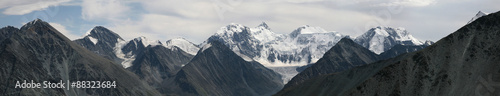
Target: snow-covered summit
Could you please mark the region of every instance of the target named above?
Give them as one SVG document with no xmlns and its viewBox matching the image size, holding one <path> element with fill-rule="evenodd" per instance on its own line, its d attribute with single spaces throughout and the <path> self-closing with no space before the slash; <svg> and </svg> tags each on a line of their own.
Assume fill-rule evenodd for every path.
<svg viewBox="0 0 500 96">
<path fill-rule="evenodd" d="M 165 48 L 166 47 L 170 49 L 176 49 L 173 47 L 177 47 L 186 52 L 192 55 L 196 55 L 198 50 L 201 49 L 198 46 L 191 42 L 183 38 L 175 38 L 173 39 L 167 40 L 165 44 Z"/>
<path fill-rule="evenodd" d="M 261 24 L 256 27 L 259 27 L 270 30 L 269 26 L 264 22 L 261 23 Z"/>
<path fill-rule="evenodd" d="M 367 48 L 375 53 L 379 54 L 390 49 L 391 48 L 396 44 L 407 45 L 421 45 L 425 43 L 415 38 L 408 32 L 407 32 L 405 28 L 400 27 L 396 28 L 390 27 L 379 26 L 369 30 L 365 33 L 360 36 L 356 37 L 355 41 L 359 44 L 366 48 Z"/>
<path fill-rule="evenodd" d="M 256 27 L 252 28 L 238 24 L 233 23 L 227 26 L 223 27 L 213 35 L 205 42 L 215 41 L 219 41 L 223 42 L 236 53 L 242 53 L 238 55 L 243 55 L 251 58 L 257 61 L 266 66 L 298 66 L 310 64 L 315 62 L 329 49 L 338 42 L 341 38 L 346 36 L 335 32 L 330 32 L 318 27 L 305 26 L 301 27 L 294 31 L 296 34 L 292 36 L 288 34 L 280 34 L 273 32 L 265 22 Z"/>
<path fill-rule="evenodd" d="M 246 27 L 240 24 L 235 23 L 231 23 L 231 24 L 224 27 L 221 27 L 217 33 L 215 34 L 234 34 L 236 32 L 242 32 Z"/>
<path fill-rule="evenodd" d="M 291 37 L 295 37 L 300 34 L 311 34 L 326 33 L 331 33 L 320 27 L 312 27 L 308 25 L 303 25 L 303 26 L 298 28 L 291 33 L 290 32 Z"/>
<path fill-rule="evenodd" d="M 485 13 L 481 11 L 480 11 L 466 24 L 468 24 L 483 16 L 485 16 L 489 14 L 490 13 Z"/>
</svg>

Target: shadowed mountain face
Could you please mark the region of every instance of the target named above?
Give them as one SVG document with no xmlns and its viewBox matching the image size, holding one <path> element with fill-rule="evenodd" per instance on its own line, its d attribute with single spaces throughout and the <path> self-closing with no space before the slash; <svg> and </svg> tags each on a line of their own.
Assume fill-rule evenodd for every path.
<svg viewBox="0 0 500 96">
<path fill-rule="evenodd" d="M 398 45 L 400 44 L 396 45 L 390 49 L 380 54 L 379 57 L 380 60 L 383 60 L 395 57 L 399 55 L 412 52 L 420 50 L 427 47 L 428 46 L 430 45 Z"/>
<path fill-rule="evenodd" d="M 122 65 L 126 68 L 139 76 L 141 80 L 145 81 L 151 86 L 158 89 L 162 82 L 167 78 L 172 77 L 181 69 L 183 65 L 187 64 L 194 56 L 185 52 L 177 46 L 173 45 L 168 48 L 162 45 L 160 41 L 149 40 L 145 37 L 139 37 L 132 40 L 126 42 L 117 34 L 108 29 L 101 26 L 97 26 L 88 32 L 84 38 L 78 39 L 74 41 L 84 47 L 91 51 L 115 62 Z M 176 44 L 179 42 L 171 42 Z"/>
<path fill-rule="evenodd" d="M 500 68 L 499 61 L 500 63 L 500 37 L 500 13 L 497 12 L 480 18 L 469 24 L 463 27 L 432 45 L 420 51 L 400 56 L 390 59 L 359 67 L 354 68 L 350 70 L 333 74 L 325 75 L 305 81 L 305 82 L 292 88 L 283 90 L 276 95 L 301 95 L 351 95 L 355 96 L 364 95 L 373 96 L 371 95 L 389 96 L 387 95 L 404 96 L 458 96 L 462 95 L 471 96 L 475 95 L 500 94 L 495 85 L 499 80 Z"/>
<path fill-rule="evenodd" d="M 378 55 L 363 47 L 352 41 L 351 39 L 347 38 L 343 38 L 334 46 L 328 51 L 325 54 L 317 63 L 306 69 L 297 75 L 289 82 L 288 82 L 284 88 L 287 88 L 291 86 L 294 86 L 303 82 L 304 81 L 314 77 L 326 74 L 338 72 L 342 71 L 358 66 L 374 62 L 375 61 L 379 59 L 377 57 Z"/>
<path fill-rule="evenodd" d="M 392 58 L 405 53 L 412 52 L 422 49 L 429 45 L 421 45 L 417 46 L 407 45 L 396 45 L 391 49 L 386 51 L 379 55 L 378 55 L 367 49 L 355 43 L 350 39 L 344 38 L 338 43 L 333 47 L 315 64 L 308 66 L 304 66 L 308 68 L 306 68 L 297 75 L 289 82 L 285 85 L 284 89 L 297 85 L 308 79 L 314 78 L 318 76 L 339 72 L 350 69 L 357 66 L 361 66 L 367 64 L 380 60 L 384 60 L 390 58 Z"/>
<path fill-rule="evenodd" d="M 180 95 L 189 95 L 230 96 L 253 95 L 269 95 L 273 94 L 283 87 L 280 75 L 256 62 L 252 62 L 246 61 L 233 52 L 233 51 L 224 45 L 218 42 L 211 42 L 205 45 L 190 62 L 186 65 L 177 73 L 176 77 L 164 83 L 163 87 L 168 87 L 163 90 L 163 93 L 168 93 Z"/>
<path fill-rule="evenodd" d="M 119 35 L 104 27 L 100 26 L 96 26 L 90 31 L 82 38 L 80 39 L 74 40 L 74 42 L 95 53 L 113 61 L 121 62 L 114 52 L 114 48 L 115 48 L 118 42 L 124 41 Z"/>
<path fill-rule="evenodd" d="M 193 56 L 183 51 L 176 47 L 172 50 L 162 46 L 149 46 L 145 48 L 143 49 L 145 50 L 141 50 L 132 64 L 132 66 L 128 68 L 127 69 L 135 73 L 143 80 L 144 80 L 154 87 L 159 87 L 159 86 L 163 80 L 173 77 L 179 70 L 193 58 Z"/>
<path fill-rule="evenodd" d="M 38 19 L 24 25 L 21 29 L 7 27 L 0 29 L 2 33 L 6 32 L 12 35 L 8 36 L 0 42 L 0 72 L 0 93 L 3 95 L 158 95 L 157 91 L 151 88 L 134 74 L 126 70 L 119 65 L 111 61 L 91 52 L 71 41 L 47 23 Z M 63 79 L 63 82 L 72 81 L 116 81 L 116 88 L 82 89 L 70 88 L 69 90 L 65 89 L 53 89 L 47 88 L 23 89 L 14 87 L 17 81 L 21 82 L 24 80 L 38 82 L 48 81 L 53 82 L 58 82 Z"/>
</svg>

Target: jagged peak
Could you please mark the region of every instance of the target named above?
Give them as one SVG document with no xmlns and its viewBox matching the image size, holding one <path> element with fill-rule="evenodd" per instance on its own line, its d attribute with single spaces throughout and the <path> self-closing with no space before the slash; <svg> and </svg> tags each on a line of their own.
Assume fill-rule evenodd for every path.
<svg viewBox="0 0 500 96">
<path fill-rule="evenodd" d="M 95 26 L 95 27 L 87 31 L 81 38 L 90 37 L 92 37 L 98 39 L 113 38 L 113 40 L 116 39 L 123 41 L 124 41 L 118 34 L 102 26 Z"/>
<path fill-rule="evenodd" d="M 269 26 L 264 22 L 262 22 L 262 23 L 258 25 L 258 27 L 262 27 L 266 29 L 269 29 L 270 30 Z"/>
<path fill-rule="evenodd" d="M 477 13 L 476 14 L 467 24 L 468 24 L 474 21 L 479 18 L 487 15 L 491 13 L 487 13 L 480 11 Z"/>
<path fill-rule="evenodd" d="M 13 26 L 7 25 L 9 26 L 7 26 L 0 28 L 1 29 L 19 29 Z"/>
<path fill-rule="evenodd" d="M 38 18 L 34 20 L 28 23 L 30 24 L 34 24 L 38 22 L 45 22 Z"/>
<path fill-rule="evenodd" d="M 20 28 L 22 29 L 29 28 L 29 27 L 37 25 L 35 26 L 49 26 L 51 25 L 46 22 L 38 18 L 34 20 L 27 23 Z"/>
<path fill-rule="evenodd" d="M 427 39 L 424 43 L 424 45 L 428 45 L 426 46 L 434 44 L 435 42 L 428 40 Z"/>
<path fill-rule="evenodd" d="M 376 34 L 384 36 L 400 36 L 402 37 L 410 35 L 410 34 L 405 28 L 401 27 L 396 27 L 382 26 L 379 26 L 372 28 L 364 34 Z"/>
<path fill-rule="evenodd" d="M 488 13 L 487 13 L 480 11 L 475 15 L 478 16 L 482 16 L 490 14 Z"/>
<path fill-rule="evenodd" d="M 224 27 L 221 27 L 220 30 L 218 30 L 216 34 L 232 33 L 238 33 L 243 31 L 243 29 L 247 28 L 247 27 L 241 24 L 235 23 L 230 23 L 230 24 Z"/>
<path fill-rule="evenodd" d="M 98 34 L 108 32 L 112 34 L 118 35 L 117 34 L 110 30 L 102 26 L 96 26 L 90 30 L 86 33 L 87 36 L 93 34 Z M 103 31 L 97 31 L 99 30 L 105 30 Z"/>
</svg>

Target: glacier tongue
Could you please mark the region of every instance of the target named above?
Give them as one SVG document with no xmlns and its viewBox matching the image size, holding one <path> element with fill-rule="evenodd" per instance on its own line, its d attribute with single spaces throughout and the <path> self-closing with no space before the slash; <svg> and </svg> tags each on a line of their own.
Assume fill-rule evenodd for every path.
<svg viewBox="0 0 500 96">
<path fill-rule="evenodd" d="M 133 54 L 130 53 L 132 52 L 126 53 L 128 54 L 123 53 L 122 49 L 127 43 L 126 41 L 118 39 L 117 41 L 119 41 L 115 44 L 114 51 L 117 57 L 123 60 L 121 63 L 121 64 L 124 68 L 128 68 L 128 67 L 132 66 L 132 63 L 135 59 L 135 55 Z"/>
</svg>

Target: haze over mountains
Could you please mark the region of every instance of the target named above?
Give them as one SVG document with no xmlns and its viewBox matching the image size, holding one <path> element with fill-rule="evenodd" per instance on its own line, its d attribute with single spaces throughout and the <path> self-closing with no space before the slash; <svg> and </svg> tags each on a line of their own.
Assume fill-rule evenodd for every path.
<svg viewBox="0 0 500 96">
<path fill-rule="evenodd" d="M 281 95 L 408 95 L 412 94 L 425 95 L 460 95 L 452 90 L 463 90 L 462 94 L 474 94 L 466 90 L 473 90 L 474 84 L 461 84 L 465 82 L 474 82 L 475 78 L 480 78 L 500 68 L 493 63 L 498 62 L 496 55 L 499 44 L 495 43 L 498 31 L 499 15 L 496 13 L 475 16 L 470 23 L 456 32 L 444 38 L 435 44 L 431 41 L 420 41 L 403 28 L 378 26 L 355 38 L 332 31 L 327 31 L 321 28 L 305 25 L 298 28 L 289 34 L 276 34 L 265 22 L 253 28 L 234 23 L 223 27 L 201 44 L 195 44 L 182 38 L 171 39 L 165 42 L 157 40 L 150 40 L 146 37 L 139 36 L 127 42 L 114 32 L 102 26 L 96 26 L 80 39 L 71 41 L 46 22 L 38 19 L 28 23 L 19 29 L 10 26 L 0 29 L 0 61 L 4 63 L 2 69 L 1 90 L 6 95 L 32 95 L 36 94 L 51 95 L 221 95 L 226 96 L 255 95 L 259 96 L 276 94 Z M 55 89 L 11 89 L 14 81 L 31 79 L 40 81 L 47 80 L 114 80 L 120 85 L 115 89 L 73 89 L 69 90 Z M 461 89 L 456 86 L 463 86 L 468 87 Z"/>
</svg>

